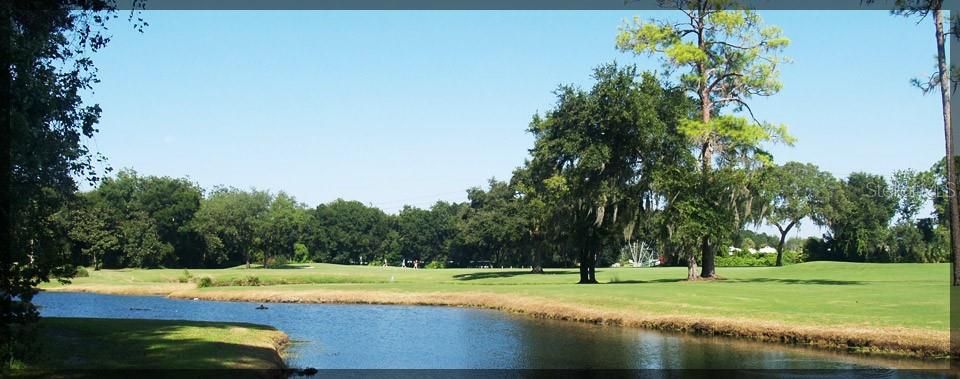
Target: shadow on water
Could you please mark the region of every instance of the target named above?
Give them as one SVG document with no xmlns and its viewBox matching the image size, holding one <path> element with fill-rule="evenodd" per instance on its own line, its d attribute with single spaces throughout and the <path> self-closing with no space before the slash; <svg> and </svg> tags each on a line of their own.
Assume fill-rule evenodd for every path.
<svg viewBox="0 0 960 379">
<path fill-rule="evenodd" d="M 503 271 L 481 272 L 477 272 L 462 274 L 458 274 L 453 276 L 454 279 L 463 281 L 500 278 L 507 278 L 524 275 L 565 275 L 578 273 L 578 271 L 567 270 L 559 271 L 546 271 L 542 273 L 536 273 L 528 270 L 526 271 Z"/>
</svg>

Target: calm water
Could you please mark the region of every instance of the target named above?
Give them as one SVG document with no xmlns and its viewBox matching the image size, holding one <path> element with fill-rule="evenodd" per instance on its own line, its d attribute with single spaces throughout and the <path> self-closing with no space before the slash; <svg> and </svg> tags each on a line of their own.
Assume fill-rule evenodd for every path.
<svg viewBox="0 0 960 379">
<path fill-rule="evenodd" d="M 267 304 L 268 310 L 256 310 L 256 303 L 177 300 L 160 297 L 107 295 L 80 293 L 41 293 L 35 298 L 43 316 L 165 319 L 245 322 L 271 325 L 287 333 L 295 343 L 288 352 L 287 361 L 291 367 L 341 368 L 702 368 L 759 369 L 869 369 L 861 372 L 880 377 L 888 376 L 890 368 L 947 368 L 946 362 L 880 358 L 718 338 L 695 337 L 642 330 L 539 320 L 487 310 L 441 307 L 307 304 Z"/>
</svg>

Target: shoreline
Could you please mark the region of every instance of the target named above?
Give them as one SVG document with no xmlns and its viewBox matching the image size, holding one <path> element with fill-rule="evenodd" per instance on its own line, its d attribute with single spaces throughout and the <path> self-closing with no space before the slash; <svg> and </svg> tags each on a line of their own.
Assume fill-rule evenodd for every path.
<svg viewBox="0 0 960 379">
<path fill-rule="evenodd" d="M 123 286 L 71 285 L 43 290 L 54 292 L 87 292 L 120 295 L 153 295 L 181 299 L 283 303 L 410 305 L 465 307 L 495 310 L 539 319 L 560 320 L 602 325 L 656 330 L 703 336 L 720 336 L 760 342 L 807 347 L 858 354 L 897 356 L 931 360 L 945 360 L 950 354 L 950 333 L 922 329 L 859 327 L 855 326 L 823 327 L 786 324 L 761 320 L 677 315 L 663 315 L 607 310 L 561 303 L 551 299 L 539 297 L 471 292 L 454 293 L 442 292 L 398 293 L 386 291 L 342 290 L 328 290 L 324 289 L 284 291 L 270 290 L 272 286 L 250 287 L 244 290 L 226 290 L 214 288 L 199 289 L 190 284 L 174 284 L 142 288 L 138 286 Z"/>
</svg>

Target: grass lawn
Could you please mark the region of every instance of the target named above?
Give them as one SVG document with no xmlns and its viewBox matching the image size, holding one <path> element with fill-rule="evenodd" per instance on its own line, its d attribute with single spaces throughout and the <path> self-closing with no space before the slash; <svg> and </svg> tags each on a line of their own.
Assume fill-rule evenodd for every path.
<svg viewBox="0 0 960 379">
<path fill-rule="evenodd" d="M 757 324 L 853 331 L 868 330 L 897 330 L 901 337 L 922 334 L 946 341 L 949 335 L 949 264 L 873 264 L 830 262 L 812 262 L 782 267 L 717 268 L 722 280 L 686 282 L 686 268 L 605 268 L 598 271 L 599 285 L 577 285 L 577 269 L 553 269 L 542 275 L 529 273 L 522 269 L 412 269 L 320 264 L 295 265 L 288 269 L 236 268 L 213 270 L 189 270 L 191 277 L 212 277 L 215 287 L 197 288 L 195 284 L 177 282 L 185 274 L 183 269 L 90 271 L 90 277 L 74 279 L 71 285 L 45 284 L 44 288 L 55 290 L 78 290 L 111 293 L 148 293 L 222 300 L 406 303 L 432 303 L 422 299 L 471 297 L 465 300 L 436 301 L 437 304 L 474 305 L 513 299 L 515 303 L 488 307 L 533 313 L 542 306 L 559 306 L 621 317 L 676 317 L 688 320 L 711 319 L 734 320 L 743 325 Z M 261 286 L 217 286 L 249 276 L 257 276 Z M 413 295 L 419 300 L 402 300 Z M 646 320 L 633 323 L 644 327 Z"/>
<path fill-rule="evenodd" d="M 93 318 L 41 318 L 38 351 L 31 362 L 26 362 L 27 371 L 91 369 L 276 369 L 283 368 L 278 350 L 288 340 L 285 334 L 271 327 L 251 324 L 182 321 L 178 320 L 100 319 Z"/>
</svg>

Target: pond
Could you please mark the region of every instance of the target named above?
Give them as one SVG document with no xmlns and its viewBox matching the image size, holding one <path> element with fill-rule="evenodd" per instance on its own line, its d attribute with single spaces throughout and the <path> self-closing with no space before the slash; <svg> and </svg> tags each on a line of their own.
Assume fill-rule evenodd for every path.
<svg viewBox="0 0 960 379">
<path fill-rule="evenodd" d="M 43 292 L 34 298 L 43 316 L 161 319 L 244 322 L 271 325 L 287 333 L 294 342 L 285 358 L 290 367 L 343 368 L 507 369 L 620 368 L 640 369 L 709 368 L 747 369 L 866 369 L 873 376 L 889 376 L 892 368 L 944 369 L 948 367 L 946 362 L 870 356 L 750 342 L 718 337 L 712 338 L 634 329 L 535 319 L 496 311 L 464 308 L 384 305 L 266 304 L 267 310 L 257 310 L 257 303 L 179 300 L 150 296 L 124 296 L 83 293 Z"/>
</svg>

